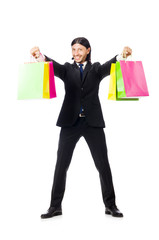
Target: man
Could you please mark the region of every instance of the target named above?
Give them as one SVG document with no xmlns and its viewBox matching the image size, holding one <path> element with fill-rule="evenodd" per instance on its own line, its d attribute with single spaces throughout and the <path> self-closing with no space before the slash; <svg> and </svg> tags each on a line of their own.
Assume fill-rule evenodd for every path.
<svg viewBox="0 0 159 240">
<path fill-rule="evenodd" d="M 93 64 L 91 62 L 91 47 L 89 41 L 85 38 L 81 37 L 73 40 L 71 44 L 72 48 L 72 54 L 74 61 L 73 65 L 67 62 L 63 65 L 60 64 L 46 56 L 42 55 L 38 47 L 31 48 L 31 54 L 39 61 L 53 61 L 54 72 L 55 76 L 59 77 L 64 83 L 66 92 L 64 100 L 56 125 L 61 127 L 57 156 L 57 161 L 55 169 L 53 186 L 52 190 L 50 207 L 46 213 L 41 215 L 41 218 L 48 218 L 62 214 L 62 210 L 61 205 L 65 189 L 66 175 L 72 156 L 76 144 L 82 135 L 84 137 L 90 149 L 96 167 L 99 172 L 100 179 L 103 199 L 105 206 L 105 213 L 110 214 L 115 217 L 123 217 L 123 215 L 116 206 L 115 195 L 112 178 L 111 171 L 108 160 L 106 143 L 103 129 L 105 126 L 100 103 L 98 95 L 99 85 L 102 79 L 110 74 L 111 63 L 116 63 L 118 56 L 116 56 L 109 61 L 101 65 L 101 64 L 97 62 Z M 128 47 L 125 47 L 122 54 L 126 57 L 132 54 L 132 50 Z"/>
</svg>

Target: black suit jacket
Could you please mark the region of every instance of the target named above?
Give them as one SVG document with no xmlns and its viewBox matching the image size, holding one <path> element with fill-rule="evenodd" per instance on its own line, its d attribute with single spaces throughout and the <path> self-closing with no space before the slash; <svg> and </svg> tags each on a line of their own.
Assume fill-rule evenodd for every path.
<svg viewBox="0 0 159 240">
<path fill-rule="evenodd" d="M 89 62 L 86 65 L 83 74 L 83 81 L 81 81 L 79 68 L 75 62 L 71 64 L 67 62 L 63 65 L 62 65 L 51 59 L 46 56 L 46 61 L 53 61 L 54 72 L 55 76 L 59 77 L 64 82 L 65 88 L 65 95 L 63 103 L 57 122 L 57 126 L 65 127 L 69 127 L 73 125 L 76 121 L 79 115 L 80 110 L 82 105 L 84 109 L 85 114 L 88 125 L 95 127 L 105 127 L 105 123 L 103 117 L 101 106 L 98 95 L 100 81 L 105 77 L 110 74 L 110 70 L 111 64 L 116 62 L 116 56 L 102 65 L 98 62 L 93 64 Z"/>
</svg>

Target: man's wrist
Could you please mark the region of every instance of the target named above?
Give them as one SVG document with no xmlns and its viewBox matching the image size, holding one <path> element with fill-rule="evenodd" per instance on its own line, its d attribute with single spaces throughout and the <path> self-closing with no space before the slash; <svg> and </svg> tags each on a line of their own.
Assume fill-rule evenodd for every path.
<svg viewBox="0 0 159 240">
<path fill-rule="evenodd" d="M 123 54 L 120 54 L 116 56 L 116 60 L 118 61 L 127 59 L 123 57 Z"/>
<path fill-rule="evenodd" d="M 41 52 L 39 58 L 36 59 L 38 63 L 39 62 L 45 62 L 45 57 Z"/>
<path fill-rule="evenodd" d="M 35 62 L 45 62 L 46 61 L 45 57 L 41 52 L 40 55 L 38 58 L 33 57 L 35 56 L 30 56 L 32 57 L 32 61 Z"/>
</svg>

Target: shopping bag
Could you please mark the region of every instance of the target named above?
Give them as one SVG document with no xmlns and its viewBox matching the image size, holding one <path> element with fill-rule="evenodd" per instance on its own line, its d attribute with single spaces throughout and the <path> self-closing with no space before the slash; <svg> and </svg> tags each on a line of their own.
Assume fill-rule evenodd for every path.
<svg viewBox="0 0 159 240">
<path fill-rule="evenodd" d="M 50 98 L 49 83 L 49 65 L 48 64 L 44 64 L 44 69 L 43 84 L 43 98 L 45 98 L 49 99 Z"/>
<path fill-rule="evenodd" d="M 18 87 L 18 99 L 37 99 L 46 98 L 48 99 L 56 97 L 56 91 L 54 78 L 53 63 L 51 62 L 40 62 L 36 63 L 31 63 L 21 64 L 19 68 Z"/>
<path fill-rule="evenodd" d="M 111 64 L 110 77 L 109 87 L 108 98 L 110 100 L 116 100 L 116 64 L 114 63 Z"/>
<path fill-rule="evenodd" d="M 120 61 L 120 65 L 123 79 L 124 83 L 125 90 L 127 98 L 128 97 L 136 97 L 149 96 L 149 94 L 148 90 L 145 76 L 143 66 L 141 61 Z"/>
<path fill-rule="evenodd" d="M 128 98 L 126 97 L 124 84 L 121 71 L 120 64 L 121 63 L 117 62 L 111 64 L 110 77 L 109 90 L 108 94 L 108 98 L 109 100 L 124 101 L 138 100 L 138 98 Z"/>
<path fill-rule="evenodd" d="M 55 98 L 56 97 L 56 93 L 55 82 L 54 73 L 53 62 L 49 62 L 49 80 L 50 94 L 50 98 Z"/>
<path fill-rule="evenodd" d="M 116 62 L 116 78 L 117 92 L 117 98 L 125 98 L 126 96 L 124 84 L 121 70 L 120 66 L 120 62 Z"/>
</svg>

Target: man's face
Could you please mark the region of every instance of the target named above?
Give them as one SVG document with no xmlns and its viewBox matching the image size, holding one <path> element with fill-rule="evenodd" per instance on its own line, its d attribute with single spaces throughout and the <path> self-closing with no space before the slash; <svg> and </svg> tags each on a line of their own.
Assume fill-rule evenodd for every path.
<svg viewBox="0 0 159 240">
<path fill-rule="evenodd" d="M 87 49 L 86 47 L 80 44 L 74 44 L 72 47 L 72 55 L 75 61 L 75 62 L 80 63 L 86 62 L 84 61 L 86 60 L 88 53 L 89 55 L 90 49 L 90 48 Z"/>
</svg>

